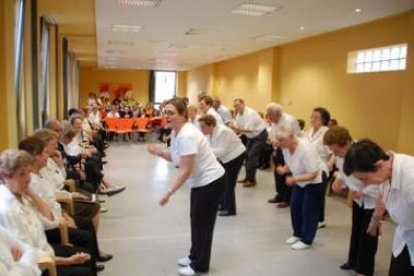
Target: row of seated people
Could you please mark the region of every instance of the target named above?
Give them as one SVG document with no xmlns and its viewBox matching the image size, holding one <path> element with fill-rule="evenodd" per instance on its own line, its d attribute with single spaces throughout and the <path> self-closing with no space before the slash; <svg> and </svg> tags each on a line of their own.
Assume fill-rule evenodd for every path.
<svg viewBox="0 0 414 276">
<path fill-rule="evenodd" d="M 62 125 L 58 120 L 48 120 L 43 129 L 39 129 L 19 143 L 19 149 L 7 149 L 0 154 L 0 175 L 1 179 L 0 192 L 0 246 L 2 250 L 0 261 L 0 275 L 38 275 L 42 272 L 37 267 L 37 252 L 45 252 L 54 258 L 57 268 L 57 275 L 94 275 L 105 268 L 101 262 L 109 261 L 113 256 L 102 251 L 99 247 L 97 238 L 102 206 L 98 194 L 106 194 L 111 196 L 123 191 L 125 187 L 113 186 L 103 175 L 102 157 L 105 153 L 105 140 L 99 141 L 99 132 L 89 133 L 82 128 L 82 114 L 72 111 L 70 119 Z M 59 203 L 62 198 L 71 203 L 72 209 L 65 210 Z M 67 242 L 63 245 L 62 224 L 67 226 Z M 75 185 L 69 191 L 65 189 L 65 180 L 69 180 Z M 104 144 L 102 153 L 95 145 L 100 142 Z M 42 275 L 48 275 L 46 270 Z"/>
</svg>

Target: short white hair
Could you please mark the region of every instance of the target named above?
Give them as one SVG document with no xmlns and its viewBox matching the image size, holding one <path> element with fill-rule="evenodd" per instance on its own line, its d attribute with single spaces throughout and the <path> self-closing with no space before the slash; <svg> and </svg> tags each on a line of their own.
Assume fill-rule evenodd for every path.
<svg viewBox="0 0 414 276">
<path fill-rule="evenodd" d="M 276 135 L 275 135 L 278 140 L 286 139 L 294 135 L 294 130 L 291 124 L 289 123 L 284 123 L 284 124 L 277 128 Z"/>
<path fill-rule="evenodd" d="M 281 105 L 277 103 L 273 102 L 269 103 L 266 107 L 266 109 L 269 113 L 269 111 L 272 113 L 277 113 L 281 114 L 283 113 L 283 109 Z"/>
</svg>

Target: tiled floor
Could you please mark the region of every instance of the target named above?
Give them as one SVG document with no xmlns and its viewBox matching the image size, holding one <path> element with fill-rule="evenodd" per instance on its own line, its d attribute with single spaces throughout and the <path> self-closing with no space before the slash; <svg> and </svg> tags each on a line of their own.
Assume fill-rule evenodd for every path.
<svg viewBox="0 0 414 276">
<path fill-rule="evenodd" d="M 108 213 L 103 214 L 99 235 L 102 249 L 115 255 L 115 259 L 106 264 L 106 270 L 100 276 L 136 276 L 145 275 L 154 276 L 177 275 L 176 259 L 186 255 L 189 248 L 190 235 L 189 220 L 189 189 L 184 187 L 174 195 L 165 207 L 158 207 L 158 201 L 170 180 L 174 177 L 176 170 L 172 165 L 147 153 L 145 144 L 141 143 L 114 142 L 108 150 L 108 164 L 105 168 L 106 175 L 112 182 L 128 186 L 126 191 L 107 200 Z M 219 217 L 217 220 L 214 239 L 210 275 L 215 276 L 304 275 L 308 276 L 317 275 L 353 275 L 353 273 L 340 271 L 337 267 L 346 260 L 350 231 L 351 211 L 345 205 L 343 200 L 337 197 L 328 197 L 327 202 L 327 228 L 320 230 L 317 234 L 313 249 L 300 252 L 293 251 L 284 242 L 291 234 L 289 209 L 278 209 L 265 201 L 274 194 L 272 171 L 258 171 L 258 186 L 251 188 L 237 187 L 238 216 L 234 217 Z M 387 268 L 389 264 L 393 226 L 387 222 L 380 244 L 376 260 L 376 275 L 387 275 Z"/>
</svg>

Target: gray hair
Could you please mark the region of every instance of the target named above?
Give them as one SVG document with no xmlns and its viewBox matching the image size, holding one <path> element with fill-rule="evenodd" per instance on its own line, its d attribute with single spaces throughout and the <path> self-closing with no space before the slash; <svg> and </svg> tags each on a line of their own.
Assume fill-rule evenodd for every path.
<svg viewBox="0 0 414 276">
<path fill-rule="evenodd" d="M 282 114 L 283 113 L 283 109 L 281 105 L 274 102 L 269 103 L 266 107 L 266 110 L 269 112 L 278 114 Z"/>
<path fill-rule="evenodd" d="M 288 138 L 294 135 L 294 130 L 291 124 L 289 123 L 284 123 L 284 124 L 277 128 L 276 135 L 275 135 L 277 140 L 287 139 Z"/>
</svg>

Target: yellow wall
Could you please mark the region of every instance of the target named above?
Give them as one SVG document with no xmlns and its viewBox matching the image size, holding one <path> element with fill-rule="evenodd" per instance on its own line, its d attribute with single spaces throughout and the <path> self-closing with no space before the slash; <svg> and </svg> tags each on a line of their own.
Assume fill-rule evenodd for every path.
<svg viewBox="0 0 414 276">
<path fill-rule="evenodd" d="M 14 0 L 6 0 L 0 2 L 0 83 L 0 118 L 3 118 L 2 123 L 0 125 L 0 151 L 10 147 L 15 147 L 17 144 L 17 135 L 15 110 L 14 87 L 14 40 L 9 38 L 14 37 L 13 29 L 14 30 Z"/>
<path fill-rule="evenodd" d="M 413 55 L 414 35 L 414 11 L 365 24 L 257 52 L 240 57 L 204 66 L 188 72 L 188 96 L 193 97 L 201 90 L 221 97 L 226 105 L 231 106 L 233 99 L 237 97 L 244 98 L 248 105 L 260 111 L 264 110 L 267 103 L 272 100 L 280 102 L 289 113 L 306 120 L 308 127 L 310 111 L 315 107 L 324 105 L 341 124 L 349 128 L 356 138 L 369 137 L 379 142 L 384 148 L 398 150 L 414 154 L 414 130 L 412 126 L 414 115 L 414 59 Z M 347 56 L 349 51 L 402 43 L 409 42 L 408 62 L 406 71 L 359 74 L 347 74 Z"/>
<path fill-rule="evenodd" d="M 356 74 L 347 74 L 347 52 L 355 50 L 397 44 L 406 42 L 414 36 L 414 29 L 412 25 L 414 12 L 398 16 L 297 42 L 281 47 L 280 74 L 281 93 L 279 100 L 286 108 L 290 112 L 299 118 L 304 118 L 307 122 L 312 108 L 318 106 L 325 106 L 342 125 L 348 127 L 356 138 L 369 137 L 377 141 L 386 148 L 414 152 L 413 147 L 399 141 L 412 137 L 412 128 L 404 127 L 404 131 L 400 132 L 401 121 L 401 111 L 413 115 L 414 101 L 405 102 L 406 107 L 402 110 L 403 99 L 411 96 L 408 91 L 414 81 L 408 71 Z M 409 47 L 409 55 L 413 55 L 411 43 Z M 411 58 L 407 68 L 414 66 Z M 404 135 L 400 137 L 400 133 Z"/>
<path fill-rule="evenodd" d="M 99 83 L 105 82 L 110 83 L 132 83 L 134 95 L 135 99 L 141 103 L 147 103 L 149 100 L 149 71 L 145 70 L 124 71 L 120 70 L 104 70 L 87 67 L 80 67 L 80 106 L 84 106 L 88 98 L 88 94 L 92 92 L 99 94 Z"/>
<path fill-rule="evenodd" d="M 187 95 L 187 72 L 177 72 L 177 96 L 180 97 L 186 97 Z"/>
</svg>

